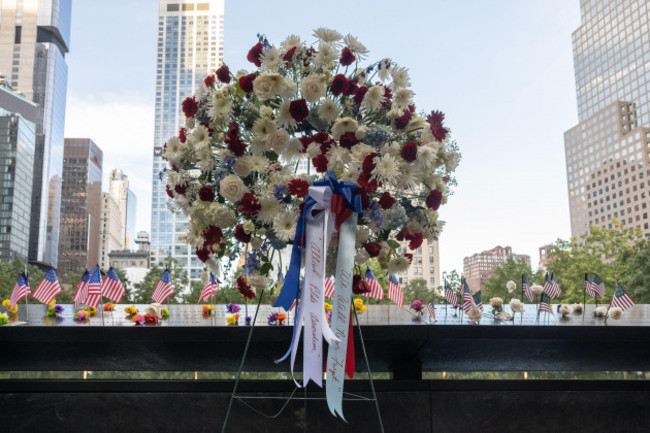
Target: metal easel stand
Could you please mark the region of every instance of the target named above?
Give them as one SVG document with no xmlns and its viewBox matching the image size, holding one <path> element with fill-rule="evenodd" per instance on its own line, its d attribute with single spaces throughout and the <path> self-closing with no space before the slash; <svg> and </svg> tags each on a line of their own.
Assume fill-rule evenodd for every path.
<svg viewBox="0 0 650 433">
<path fill-rule="evenodd" d="M 304 387 L 304 396 L 297 396 L 296 393 L 300 389 L 297 385 L 288 397 L 254 396 L 243 396 L 238 394 L 238 388 L 244 365 L 250 345 L 262 297 L 264 290 L 260 295 L 255 314 L 250 329 L 229 403 L 222 428 L 221 433 L 225 433 L 229 418 L 232 410 L 233 402 L 237 400 L 258 414 L 268 419 L 275 419 L 281 415 L 291 401 L 305 401 L 305 410 L 307 401 L 326 401 L 326 397 L 308 397 Z M 343 401 L 356 401 L 373 402 L 376 410 L 380 433 L 385 432 L 371 371 L 366 350 L 361 328 L 358 319 L 356 309 L 352 302 L 354 318 L 359 335 L 359 339 L 367 369 L 367 373 L 372 397 L 370 398 L 347 392 L 344 392 Z M 284 400 L 284 402 L 277 412 L 271 414 L 265 413 L 256 408 L 246 400 Z"/>
</svg>

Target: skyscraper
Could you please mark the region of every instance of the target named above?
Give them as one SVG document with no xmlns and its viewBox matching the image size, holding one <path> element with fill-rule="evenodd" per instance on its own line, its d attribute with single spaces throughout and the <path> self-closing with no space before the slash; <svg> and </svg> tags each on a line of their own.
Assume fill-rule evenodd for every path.
<svg viewBox="0 0 650 433">
<path fill-rule="evenodd" d="M 170 254 L 183 266 L 187 267 L 189 276 L 194 279 L 200 278 L 203 267 L 190 248 L 177 237 L 187 230 L 187 219 L 181 212 L 171 213 L 167 207 L 168 197 L 165 191 L 166 182 L 163 173 L 166 168 L 166 162 L 161 159 L 162 148 L 168 139 L 177 134 L 184 121 L 181 109 L 183 99 L 193 94 L 201 80 L 215 71 L 222 61 L 224 0 L 197 1 L 159 0 L 158 46 L 157 51 L 155 116 L 152 204 L 151 241 L 152 263 L 160 263 Z"/>
<path fill-rule="evenodd" d="M 113 251 L 121 251 L 124 247 L 124 238 L 122 237 L 124 232 L 124 226 L 119 205 L 114 198 L 112 194 L 105 192 L 101 192 L 101 199 L 100 236 L 99 249 L 99 263 L 101 268 L 107 268 L 110 262 L 109 253 Z"/>
<path fill-rule="evenodd" d="M 531 263 L 530 256 L 513 254 L 511 246 L 502 247 L 497 245 L 495 248 L 474 254 L 463 259 L 463 274 L 470 288 L 473 292 L 485 289 L 485 282 L 494 272 L 494 271 L 511 258 L 517 262 L 524 261 L 529 267 Z"/>
<path fill-rule="evenodd" d="M 127 213 L 129 193 L 129 183 L 127 175 L 123 173 L 121 169 L 113 169 L 111 172 L 109 182 L 109 193 L 117 205 L 119 211 L 120 229 L 119 238 L 121 239 L 119 248 L 120 250 L 125 248 L 126 240 L 126 235 Z"/>
<path fill-rule="evenodd" d="M 29 255 L 30 260 L 56 264 L 58 252 L 64 137 L 64 123 L 67 82 L 67 66 L 64 55 L 68 52 L 70 30 L 71 0 L 0 0 L 0 70 L 9 75 L 11 86 L 38 104 L 38 114 L 36 124 L 36 143 L 33 174 Z"/>
<path fill-rule="evenodd" d="M 572 34 L 579 124 L 564 133 L 564 135 L 572 234 L 576 238 L 587 233 L 590 226 L 612 227 L 614 218 L 627 226 L 641 228 L 646 235 L 650 234 L 648 202 L 650 197 L 650 160 L 649 156 L 650 136 L 650 2 L 646 0 L 611 1 L 581 0 L 581 26 Z"/>
<path fill-rule="evenodd" d="M 134 192 L 130 189 L 128 189 L 127 194 L 127 201 L 126 224 L 126 234 L 125 249 L 132 250 L 136 249 L 136 224 L 137 202 L 137 197 Z"/>
<path fill-rule="evenodd" d="M 60 275 L 94 266 L 99 262 L 99 246 L 103 156 L 103 152 L 90 138 L 65 138 L 62 191 L 60 233 L 58 268 Z"/>
<path fill-rule="evenodd" d="M 425 281 L 428 289 L 433 290 L 442 285 L 440 278 L 439 251 L 439 242 L 436 240 L 432 241 L 426 241 L 418 248 L 414 250 L 407 249 L 408 242 L 404 241 L 400 249 L 400 253 L 409 253 L 413 254 L 413 259 L 411 265 L 407 271 L 397 275 L 401 284 L 404 286 L 413 281 L 420 279 Z"/>
</svg>

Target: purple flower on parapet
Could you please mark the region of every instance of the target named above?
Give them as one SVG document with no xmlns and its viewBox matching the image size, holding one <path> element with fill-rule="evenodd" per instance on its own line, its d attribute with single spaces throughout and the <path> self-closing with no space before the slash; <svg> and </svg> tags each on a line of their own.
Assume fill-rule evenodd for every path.
<svg viewBox="0 0 650 433">
<path fill-rule="evenodd" d="M 268 316 L 267 321 L 269 325 L 274 324 L 275 324 L 277 320 L 278 314 L 279 313 L 276 312 L 272 313 Z"/>
<path fill-rule="evenodd" d="M 247 316 L 246 315 L 245 320 L 246 325 L 250 325 L 252 320 L 252 317 L 251 316 Z"/>
<path fill-rule="evenodd" d="M 238 313 L 241 309 L 242 308 L 237 305 L 231 303 L 226 305 L 227 311 L 230 313 Z"/>
<path fill-rule="evenodd" d="M 61 305 L 55 305 L 54 308 L 55 312 L 58 314 L 62 313 L 64 311 L 64 307 Z"/>
</svg>

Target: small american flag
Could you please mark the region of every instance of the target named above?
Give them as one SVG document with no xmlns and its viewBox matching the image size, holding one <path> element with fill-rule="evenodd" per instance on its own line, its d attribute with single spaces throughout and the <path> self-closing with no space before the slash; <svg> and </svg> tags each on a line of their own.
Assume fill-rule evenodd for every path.
<svg viewBox="0 0 650 433">
<path fill-rule="evenodd" d="M 605 293 L 605 285 L 603 281 L 595 274 L 593 274 L 593 277 L 591 282 L 592 290 L 596 292 L 600 297 L 601 298 L 603 298 Z"/>
<path fill-rule="evenodd" d="M 33 297 L 44 304 L 48 304 L 61 292 L 61 288 L 56 275 L 55 271 L 52 266 L 49 271 L 45 275 L 43 279 L 39 284 L 33 294 Z"/>
<path fill-rule="evenodd" d="M 478 307 L 475 302 L 474 298 L 472 295 L 466 280 L 463 279 L 461 283 L 463 288 L 463 299 L 462 308 L 465 313 L 469 313 L 472 309 L 476 309 L 478 312 Z"/>
<path fill-rule="evenodd" d="M 550 283 L 550 290 L 548 293 L 551 298 L 554 299 L 560 296 L 562 292 L 555 278 L 553 273 L 551 274 Z"/>
<path fill-rule="evenodd" d="M 369 297 L 373 297 L 377 299 L 383 300 L 384 296 L 383 290 L 372 272 L 368 265 L 365 275 L 365 283 L 369 286 L 371 290 L 367 296 Z"/>
<path fill-rule="evenodd" d="M 11 294 L 10 299 L 10 306 L 12 310 L 22 299 L 31 294 L 28 278 L 25 272 L 23 272 L 19 276 Z"/>
<path fill-rule="evenodd" d="M 102 286 L 102 290 L 103 296 L 114 301 L 114 302 L 119 303 L 121 302 L 122 298 L 125 293 L 125 289 L 113 267 L 110 267 L 103 282 Z"/>
<path fill-rule="evenodd" d="M 171 282 L 170 273 L 167 267 L 161 276 L 159 281 L 151 297 L 155 302 L 162 304 L 168 297 L 174 293 L 174 289 Z"/>
<path fill-rule="evenodd" d="M 396 303 L 399 307 L 403 307 L 404 299 L 404 294 L 398 281 L 394 274 L 391 274 L 389 278 L 388 291 L 388 298 Z"/>
<path fill-rule="evenodd" d="M 102 295 L 102 282 L 100 270 L 97 264 L 90 272 L 90 277 L 88 285 L 88 295 L 85 303 L 88 307 L 92 307 L 97 308 L 101 301 Z"/>
<path fill-rule="evenodd" d="M 553 284 L 552 279 L 549 279 L 548 272 L 545 276 L 545 282 L 543 286 L 543 292 L 550 296 L 552 299 L 556 297 L 556 290 L 553 286 Z M 559 290 L 559 287 L 556 289 Z"/>
<path fill-rule="evenodd" d="M 522 274 L 522 289 L 525 295 L 531 303 L 534 300 L 535 296 L 531 289 L 527 279 L 525 275 Z"/>
<path fill-rule="evenodd" d="M 326 297 L 333 298 L 334 296 L 334 290 L 335 286 L 334 281 L 331 277 L 326 277 L 325 280 L 325 292 L 324 296 Z"/>
<path fill-rule="evenodd" d="M 635 303 L 630 297 L 620 284 L 618 284 L 611 302 L 610 308 L 613 307 L 619 307 L 624 311 L 631 307 L 635 305 Z"/>
<path fill-rule="evenodd" d="M 539 307 L 539 311 L 545 311 L 549 313 L 554 314 L 551 307 L 551 300 L 549 296 L 546 292 L 543 292 L 541 296 Z"/>
<path fill-rule="evenodd" d="M 82 303 L 85 303 L 88 295 L 88 285 L 90 277 L 90 274 L 87 268 L 82 276 L 82 277 L 77 286 L 76 291 L 73 297 L 75 307 Z"/>
<path fill-rule="evenodd" d="M 448 282 L 446 280 L 445 282 L 444 293 L 444 297 L 446 301 L 450 304 L 455 307 L 458 303 L 458 299 L 456 294 L 451 288 Z"/>
<path fill-rule="evenodd" d="M 475 303 L 478 309 L 482 312 L 483 312 L 484 308 L 481 299 L 481 291 L 479 291 L 472 295 Z"/>
<path fill-rule="evenodd" d="M 584 287 L 586 292 L 592 299 L 595 298 L 598 293 L 594 288 L 590 279 L 587 273 L 585 273 Z"/>
<path fill-rule="evenodd" d="M 427 305 L 427 308 L 431 318 L 435 320 L 436 318 L 434 300 L 433 296 L 430 301 Z"/>
<path fill-rule="evenodd" d="M 213 273 L 209 273 L 209 280 L 203 288 L 197 303 L 199 303 L 202 301 L 207 301 L 212 295 L 216 294 L 219 289 L 219 283 L 217 277 Z"/>
</svg>

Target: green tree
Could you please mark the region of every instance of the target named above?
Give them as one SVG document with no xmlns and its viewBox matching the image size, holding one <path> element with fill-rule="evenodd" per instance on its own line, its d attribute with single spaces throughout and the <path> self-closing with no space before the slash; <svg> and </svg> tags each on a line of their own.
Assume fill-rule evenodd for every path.
<svg viewBox="0 0 650 433">
<path fill-rule="evenodd" d="M 404 297 L 404 305 L 407 309 L 413 301 L 417 299 L 422 300 L 424 304 L 429 302 L 434 292 L 428 288 L 426 280 L 418 278 L 409 281 L 407 285 L 403 287 Z"/>
<path fill-rule="evenodd" d="M 521 276 L 525 274 L 530 284 L 536 283 L 540 280 L 541 271 L 533 273 L 530 265 L 523 259 L 518 259 L 510 258 L 494 270 L 496 271 L 484 282 L 484 288 L 482 296 L 482 300 L 485 304 L 491 297 L 501 297 L 506 304 L 513 298 L 521 299 Z M 514 281 L 518 288 L 512 293 L 507 293 L 506 285 L 508 281 Z"/>
<path fill-rule="evenodd" d="M 623 286 L 633 299 L 638 303 L 650 303 L 650 241 L 646 239 L 641 241 L 637 245 L 638 250 L 626 258 L 626 272 L 621 278 Z"/>
<path fill-rule="evenodd" d="M 2 300 L 10 298 L 14 286 L 20 274 L 25 271 L 25 264 L 16 257 L 12 262 L 0 262 L 0 299 Z M 27 269 L 30 286 L 33 292 L 42 279 L 45 274 L 38 267 L 28 264 Z M 34 299 L 30 297 L 27 302 L 39 302 Z"/>
<path fill-rule="evenodd" d="M 133 289 L 127 292 L 127 296 L 126 300 L 131 303 L 137 303 L 144 304 L 152 302 L 151 296 L 165 269 L 165 268 L 157 264 L 152 266 L 142 281 L 133 285 Z M 177 260 L 171 257 L 167 257 L 163 262 L 169 264 L 170 274 L 171 281 L 174 287 L 174 294 L 168 298 L 169 303 L 178 303 L 183 299 L 181 292 L 188 286 L 189 280 L 185 268 L 179 265 Z"/>
</svg>

